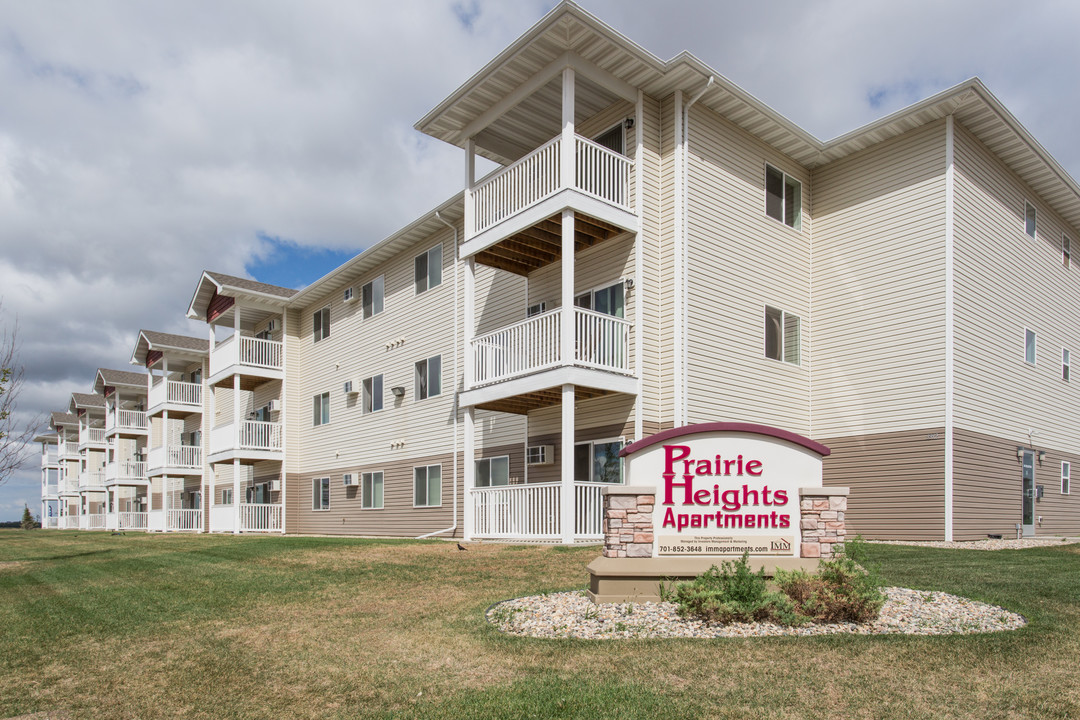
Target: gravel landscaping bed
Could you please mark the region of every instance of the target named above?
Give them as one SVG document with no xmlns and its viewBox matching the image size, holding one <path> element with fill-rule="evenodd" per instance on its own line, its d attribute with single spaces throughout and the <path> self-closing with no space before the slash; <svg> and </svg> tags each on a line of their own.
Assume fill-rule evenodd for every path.
<svg viewBox="0 0 1080 720">
<path fill-rule="evenodd" d="M 869 543 L 901 545 L 953 549 L 994 550 L 1009 550 L 1058 545 L 1080 542 L 1080 538 L 1047 537 L 1043 538 L 995 539 L 972 541 L 919 541 L 883 540 L 865 541 Z"/>
<path fill-rule="evenodd" d="M 872 623 L 811 624 L 798 627 L 787 627 L 769 623 L 741 623 L 721 625 L 680 617 L 674 603 L 639 603 L 593 604 L 582 591 L 563 592 L 514 599 L 494 604 L 486 613 L 487 620 L 503 632 L 514 635 L 548 638 L 609 639 L 634 638 L 697 638 L 775 636 L 804 636 L 828 634 L 907 634 L 932 635 L 981 633 L 1017 629 L 1027 624 L 1023 617 L 998 607 L 944 593 L 888 587 L 883 589 L 887 598 L 878 619 Z"/>
</svg>

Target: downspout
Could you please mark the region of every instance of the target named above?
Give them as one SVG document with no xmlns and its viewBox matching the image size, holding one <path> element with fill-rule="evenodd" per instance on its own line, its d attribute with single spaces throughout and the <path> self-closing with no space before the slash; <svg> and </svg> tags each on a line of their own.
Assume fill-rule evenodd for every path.
<svg viewBox="0 0 1080 720">
<path fill-rule="evenodd" d="M 458 284 L 459 269 L 458 264 L 458 231 L 455 225 L 447 222 L 437 210 L 434 214 L 435 219 L 448 227 L 453 231 L 454 241 L 454 344 L 454 385 L 455 383 L 453 414 L 453 459 L 452 463 L 453 471 L 453 524 L 447 528 L 418 536 L 414 539 L 423 539 L 444 533 L 456 531 L 458 527 L 458 420 L 459 413 L 458 396 L 456 385 L 459 374 L 458 331 L 458 315 L 459 307 Z"/>
<path fill-rule="evenodd" d="M 681 151 L 679 155 L 680 164 L 681 196 L 678 201 L 681 205 L 678 255 L 676 264 L 680 271 L 675 281 L 680 300 L 676 315 L 677 320 L 682 326 L 680 334 L 682 341 L 675 349 L 679 354 L 679 371 L 676 375 L 679 386 L 677 390 L 678 404 L 674 420 L 676 428 L 687 423 L 687 369 L 688 361 L 687 342 L 688 266 L 688 184 L 689 150 L 689 130 L 690 108 L 715 84 L 715 76 L 710 75 L 706 85 L 687 102 L 682 109 L 680 136 Z"/>
</svg>

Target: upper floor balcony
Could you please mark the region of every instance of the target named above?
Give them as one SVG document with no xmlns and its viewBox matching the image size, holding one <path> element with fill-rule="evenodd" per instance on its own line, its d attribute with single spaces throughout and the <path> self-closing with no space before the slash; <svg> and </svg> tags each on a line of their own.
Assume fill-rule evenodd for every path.
<svg viewBox="0 0 1080 720">
<path fill-rule="evenodd" d="M 624 230 L 633 230 L 638 224 L 630 199 L 630 183 L 635 161 L 582 136 L 562 134 L 556 137 L 515 162 L 491 174 L 466 191 L 465 241 L 461 249 L 462 257 L 478 253 L 506 239 L 526 231 L 568 208 L 599 221 L 602 225 Z"/>
<path fill-rule="evenodd" d="M 188 475 L 201 473 L 203 468 L 203 451 L 201 446 L 171 444 L 150 449 L 148 456 L 148 472 L 150 476 L 167 473 Z"/>
<path fill-rule="evenodd" d="M 57 465 L 59 461 L 59 451 L 57 446 L 48 445 L 42 453 L 41 460 L 41 465 L 43 468 Z"/>
<path fill-rule="evenodd" d="M 203 388 L 201 384 L 196 383 L 173 381 L 155 377 L 150 388 L 148 398 L 149 415 L 155 415 L 165 410 L 182 413 L 202 412 Z"/>
<path fill-rule="evenodd" d="M 254 460 L 280 460 L 283 456 L 283 442 L 282 423 L 246 420 L 237 423 L 227 423 L 212 429 L 210 440 L 210 462 L 218 462 L 235 458 Z"/>
<path fill-rule="evenodd" d="M 237 374 L 248 375 L 270 379 L 283 379 L 283 342 L 241 335 L 238 331 L 228 338 L 215 344 L 210 353 L 210 383 L 215 384 L 229 375 Z"/>
<path fill-rule="evenodd" d="M 61 441 L 58 445 L 58 460 L 75 460 L 79 459 L 79 443 L 71 441 Z"/>
<path fill-rule="evenodd" d="M 114 461 L 106 464 L 104 472 L 104 483 L 112 484 L 134 484 L 145 483 L 147 479 L 146 462 L 133 459 Z"/>
<path fill-rule="evenodd" d="M 146 412 L 141 411 L 118 409 L 114 407 L 107 412 L 105 434 L 107 438 L 114 435 L 137 436 L 147 435 L 149 431 L 149 422 Z"/>
<path fill-rule="evenodd" d="M 79 435 L 79 450 L 87 449 L 91 448 L 104 449 L 106 444 L 105 433 L 105 429 L 101 428 L 85 428 L 80 428 Z"/>
<path fill-rule="evenodd" d="M 104 470 L 88 470 L 80 472 L 78 479 L 78 485 L 80 490 L 88 490 L 103 489 L 106 481 L 106 474 Z"/>
</svg>

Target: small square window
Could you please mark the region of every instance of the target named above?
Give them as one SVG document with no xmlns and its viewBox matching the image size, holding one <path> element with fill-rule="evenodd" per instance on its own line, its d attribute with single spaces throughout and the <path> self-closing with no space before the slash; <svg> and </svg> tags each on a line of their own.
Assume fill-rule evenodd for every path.
<svg viewBox="0 0 1080 720">
<path fill-rule="evenodd" d="M 362 412 L 365 414 L 382 410 L 383 408 L 383 374 L 364 379 L 362 383 Z"/>
<path fill-rule="evenodd" d="M 766 165 L 766 180 L 765 184 L 766 196 L 766 214 L 770 217 L 787 225 L 797 230 L 801 228 L 801 183 L 774 167 Z"/>
<path fill-rule="evenodd" d="M 414 467 L 414 507 L 441 507 L 441 465 Z"/>
<path fill-rule="evenodd" d="M 224 488 L 222 491 L 221 501 L 221 505 L 233 505 L 233 488 Z"/>
<path fill-rule="evenodd" d="M 1030 203 L 1025 203 L 1025 233 L 1034 239 L 1036 236 L 1036 208 Z"/>
<path fill-rule="evenodd" d="M 362 473 L 362 509 L 383 509 L 383 472 L 369 472 L 367 473 Z"/>
<path fill-rule="evenodd" d="M 416 400 L 420 400 L 441 395 L 441 356 L 435 356 L 428 359 L 420 361 L 415 364 L 415 379 L 414 396 Z"/>
<path fill-rule="evenodd" d="M 362 286 L 362 300 L 363 318 L 367 319 L 383 312 L 384 300 L 384 276 L 380 276 L 372 281 Z"/>
<path fill-rule="evenodd" d="M 441 284 L 442 278 L 442 245 L 437 245 L 427 251 L 417 256 L 414 260 L 414 270 L 415 292 L 418 295 Z"/>
<path fill-rule="evenodd" d="M 1025 362 L 1032 365 L 1036 365 L 1036 333 L 1029 329 L 1025 329 Z"/>
<path fill-rule="evenodd" d="M 330 308 L 326 307 L 318 311 L 313 314 L 313 334 L 314 342 L 318 342 L 330 336 Z"/>
<path fill-rule="evenodd" d="M 330 420 L 330 394 L 327 392 L 313 397 L 313 426 L 317 426 L 329 424 Z"/>
<path fill-rule="evenodd" d="M 313 479 L 313 510 L 330 510 L 330 477 Z"/>
<path fill-rule="evenodd" d="M 1061 494 L 1070 494 L 1070 487 L 1071 463 L 1062 461 L 1061 466 Z"/>
<path fill-rule="evenodd" d="M 766 305 L 764 330 L 765 342 L 765 356 L 770 359 L 779 360 L 798 365 L 801 361 L 801 322 L 799 317 L 776 308 Z"/>
</svg>

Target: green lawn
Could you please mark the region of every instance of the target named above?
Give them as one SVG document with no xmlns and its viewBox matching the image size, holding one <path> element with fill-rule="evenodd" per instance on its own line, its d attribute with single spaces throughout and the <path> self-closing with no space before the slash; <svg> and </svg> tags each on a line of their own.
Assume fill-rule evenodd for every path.
<svg viewBox="0 0 1080 720">
<path fill-rule="evenodd" d="M 460 553 L 453 543 L 309 538 L 156 535 L 4 530 L 0 532 L 0 718 L 54 711 L 66 718 L 664 718 L 1078 718 L 1080 706 L 1080 545 L 989 553 L 875 545 L 868 548 L 888 584 L 946 591 L 1001 605 L 1028 617 L 1030 626 L 1017 632 L 951 637 L 830 637 L 694 641 L 557 641 L 503 637 L 482 619 L 486 606 L 505 598 L 585 586 L 585 566 L 599 550 L 484 544 Z"/>
</svg>

